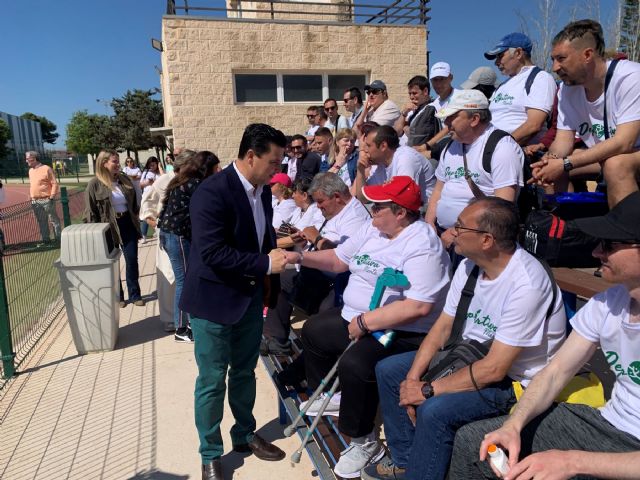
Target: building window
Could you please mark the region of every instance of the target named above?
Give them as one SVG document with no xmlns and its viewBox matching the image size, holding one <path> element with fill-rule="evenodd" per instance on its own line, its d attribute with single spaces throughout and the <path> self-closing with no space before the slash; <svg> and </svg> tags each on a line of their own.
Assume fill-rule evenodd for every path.
<svg viewBox="0 0 640 480">
<path fill-rule="evenodd" d="M 261 74 L 235 74 L 235 89 L 237 102 L 277 102 L 277 76 L 274 74 L 267 75 Z"/>
<path fill-rule="evenodd" d="M 284 97 L 284 102 L 320 102 L 323 100 L 322 95 L 322 75 L 282 75 L 282 81 Z"/>
<path fill-rule="evenodd" d="M 235 99 L 236 103 L 315 103 L 321 103 L 324 99 L 331 98 L 340 100 L 345 89 L 355 86 L 362 90 L 367 81 L 367 74 L 361 73 L 299 73 L 289 72 L 285 73 L 234 73 Z"/>
</svg>

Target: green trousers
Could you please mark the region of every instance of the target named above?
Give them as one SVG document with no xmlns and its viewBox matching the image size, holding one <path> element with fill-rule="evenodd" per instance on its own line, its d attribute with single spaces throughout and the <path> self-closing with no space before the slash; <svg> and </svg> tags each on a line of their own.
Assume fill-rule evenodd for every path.
<svg viewBox="0 0 640 480">
<path fill-rule="evenodd" d="M 200 442 L 200 452 L 203 465 L 223 455 L 223 444 L 220 426 L 223 416 L 227 371 L 228 375 L 229 404 L 235 420 L 230 433 L 233 445 L 244 444 L 252 440 L 257 425 L 252 412 L 255 403 L 256 389 L 255 369 L 259 355 L 259 348 L 263 327 L 262 304 L 262 293 L 260 290 L 254 297 L 248 309 L 238 323 L 231 325 L 225 325 L 191 316 L 191 326 L 194 338 L 194 350 L 198 371 L 198 375 L 195 386 L 195 420 Z"/>
</svg>

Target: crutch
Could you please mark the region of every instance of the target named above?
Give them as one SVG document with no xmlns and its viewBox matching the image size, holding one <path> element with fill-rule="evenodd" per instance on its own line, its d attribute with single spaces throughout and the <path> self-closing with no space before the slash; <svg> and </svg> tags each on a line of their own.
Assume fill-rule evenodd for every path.
<svg viewBox="0 0 640 480">
<path fill-rule="evenodd" d="M 386 287 L 405 287 L 409 285 L 407 277 L 403 274 L 391 268 L 387 267 L 378 278 L 372 296 L 369 306 L 369 310 L 373 310 L 379 307 Z M 311 438 L 331 398 L 335 392 L 339 384 L 339 378 L 336 378 L 321 405 L 316 417 L 307 431 L 303 439 L 299 448 L 292 454 L 291 459 L 292 463 L 299 463 L 301 458 L 302 452 Z M 292 435 L 296 429 L 298 424 L 305 414 L 307 409 L 315 399 L 319 396 L 323 389 L 335 374 L 341 358 L 346 352 L 357 340 L 352 340 L 327 375 L 322 380 L 319 385 L 291 425 L 285 428 L 284 434 L 288 437 Z M 385 331 L 378 331 L 371 333 L 385 348 L 392 342 L 395 332 L 389 329 Z"/>
</svg>

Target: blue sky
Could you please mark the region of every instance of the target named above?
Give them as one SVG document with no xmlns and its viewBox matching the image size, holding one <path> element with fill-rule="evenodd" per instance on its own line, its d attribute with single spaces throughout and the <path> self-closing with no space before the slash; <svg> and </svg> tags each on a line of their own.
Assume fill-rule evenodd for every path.
<svg viewBox="0 0 640 480">
<path fill-rule="evenodd" d="M 65 126 L 74 111 L 86 109 L 93 113 L 106 113 L 105 106 L 97 101 L 122 96 L 129 88 L 149 89 L 159 86 L 159 78 L 153 66 L 160 65 L 160 54 L 151 48 L 150 37 L 160 38 L 162 16 L 166 6 L 166 0 L 3 0 L 0 12 L 0 53 L 3 67 L 0 71 L 0 110 L 18 115 L 28 111 L 44 116 L 56 123 L 61 136 L 55 148 L 64 148 Z M 538 0 L 431 0 L 428 48 L 431 52 L 431 63 L 446 59 L 451 65 L 457 86 L 478 66 L 490 65 L 481 54 L 507 33 L 519 30 L 520 21 L 515 12 L 519 10 L 531 16 L 535 15 L 534 7 Z M 609 22 L 616 0 L 600 0 L 603 24 Z M 559 7 L 560 26 L 568 19 L 568 10 L 574 2 L 567 0 L 556 0 Z M 212 5 L 220 0 L 200 0 L 189 4 Z M 355 0 L 361 3 L 372 3 L 372 0 Z"/>
</svg>

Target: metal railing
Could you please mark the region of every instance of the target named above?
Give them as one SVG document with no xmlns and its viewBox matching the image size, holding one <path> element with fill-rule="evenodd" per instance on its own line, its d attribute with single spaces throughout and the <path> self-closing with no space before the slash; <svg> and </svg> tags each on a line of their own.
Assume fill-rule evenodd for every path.
<svg viewBox="0 0 640 480">
<path fill-rule="evenodd" d="M 288 0 L 250 1 L 236 0 L 231 2 L 232 8 L 228 8 L 226 0 L 201 0 L 201 2 L 213 4 L 214 6 L 197 6 L 187 0 L 167 0 L 167 15 L 202 15 L 225 16 L 230 19 L 247 18 L 258 20 L 288 20 L 295 19 L 307 22 L 322 21 L 333 21 L 343 23 L 374 24 L 425 25 L 430 19 L 427 14 L 431 8 L 427 6 L 430 0 L 396 0 L 388 5 L 379 4 L 358 3 L 347 0 L 339 0 L 331 3 L 310 1 Z M 245 8 L 244 3 L 252 8 Z"/>
<path fill-rule="evenodd" d="M 62 186 L 60 198 L 46 203 L 25 202 L 0 209 L 0 350 L 1 356 L 0 377 L 10 379 L 63 308 L 59 279 L 53 263 L 59 256 L 61 229 L 75 221 L 80 221 L 84 207 L 84 196 L 82 191 L 74 191 L 68 195 L 66 188 Z"/>
</svg>

